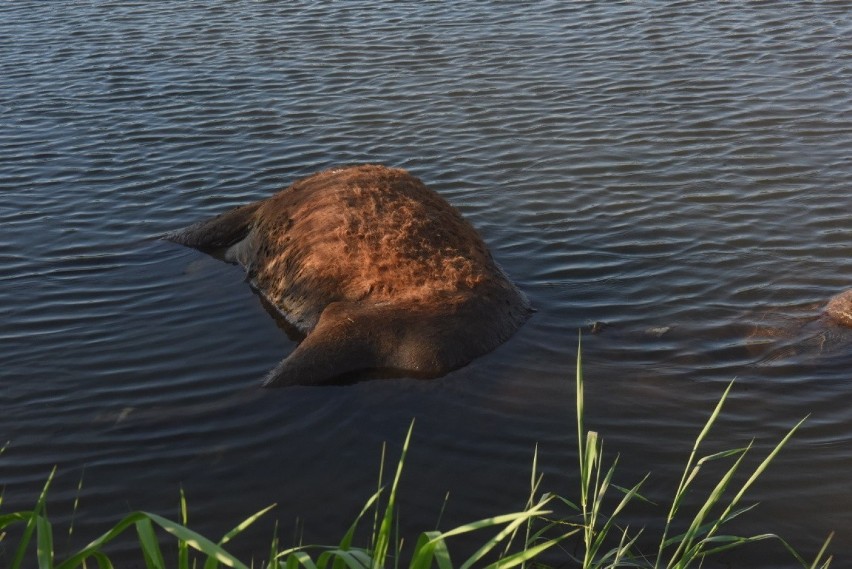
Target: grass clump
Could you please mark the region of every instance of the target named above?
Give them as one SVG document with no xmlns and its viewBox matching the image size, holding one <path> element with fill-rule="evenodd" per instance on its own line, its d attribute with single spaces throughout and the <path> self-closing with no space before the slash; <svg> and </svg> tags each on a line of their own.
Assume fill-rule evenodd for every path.
<svg viewBox="0 0 852 569">
<path fill-rule="evenodd" d="M 186 501 L 181 493 L 181 513 L 183 525 L 153 513 L 137 512 L 129 514 L 106 532 L 83 548 L 62 560 L 57 560 L 54 548 L 54 531 L 46 511 L 47 494 L 56 472 L 54 467 L 33 509 L 0 516 L 0 546 L 9 530 L 16 524 L 24 524 L 8 568 L 15 569 L 34 566 L 26 561 L 28 554 L 32 555 L 31 544 L 35 535 L 34 550 L 37 568 L 42 569 L 74 569 L 96 566 L 102 569 L 112 569 L 114 565 L 103 549 L 129 530 L 135 529 L 142 556 L 148 569 L 165 569 L 170 566 L 185 569 L 198 566 L 198 559 L 190 558 L 190 549 L 199 553 L 204 560 L 204 569 L 215 569 L 219 563 L 237 569 L 250 569 L 247 565 L 226 551 L 223 546 L 273 507 L 263 509 L 239 524 L 216 543 L 186 527 Z M 177 540 L 178 556 L 176 564 L 167 564 L 159 540 L 155 532 L 155 525 Z"/>
<path fill-rule="evenodd" d="M 60 560 L 55 553 L 53 527 L 46 514 L 47 495 L 56 470 L 51 473 L 33 509 L 0 515 L 0 563 L 7 548 L 11 552 L 9 569 L 32 567 L 33 556 L 38 569 L 114 568 L 104 547 L 133 529 L 146 569 L 216 569 L 221 566 L 243 569 L 382 569 L 401 566 L 405 557 L 409 569 L 544 567 L 541 554 L 569 541 L 575 543 L 574 553 L 553 551 L 548 555 L 562 565 L 594 569 L 637 568 L 652 569 L 684 569 L 701 566 L 708 556 L 758 541 L 777 540 L 790 552 L 792 558 L 807 569 L 828 569 L 833 559 L 825 554 L 831 537 L 827 538 L 816 558 L 809 564 L 782 538 L 772 533 L 738 537 L 724 532 L 727 524 L 756 506 L 742 504 L 746 493 L 804 421 L 793 426 L 741 483 L 733 483 L 753 445 L 700 456 L 702 445 L 719 416 L 732 386 L 728 385 L 695 441 L 665 517 L 658 543 L 652 554 L 644 553 L 636 546 L 645 530 L 622 526 L 618 518 L 633 501 L 648 501 L 639 493 L 648 476 L 627 489 L 613 483 L 618 458 L 605 468 L 602 441 L 597 432 L 584 429 L 584 387 L 581 356 L 578 348 L 576 376 L 576 402 L 579 498 L 575 501 L 540 490 L 542 478 L 534 455 L 529 495 L 525 507 L 517 512 L 489 517 L 446 531 L 425 531 L 418 536 L 411 551 L 403 551 L 403 540 L 396 534 L 398 489 L 414 426 L 409 427 L 390 487 L 383 488 L 383 470 L 379 475 L 379 486 L 337 545 L 302 545 L 282 550 L 274 537 L 264 563 L 248 564 L 231 555 L 224 546 L 270 510 L 273 505 L 248 517 L 215 543 L 187 527 L 187 502 L 181 492 L 179 523 L 149 512 L 133 512 L 88 545 Z M 684 513 L 684 500 L 706 464 L 729 460 L 730 464 L 693 514 Z M 449 539 L 464 535 L 469 539 L 480 536 L 481 545 L 462 562 L 454 562 L 450 554 Z M 372 511 L 372 529 L 368 544 L 355 544 L 357 529 Z M 178 558 L 172 563 L 167 563 L 158 533 L 176 541 Z M 572 513 L 561 517 L 553 516 L 553 506 L 567 506 Z M 8 531 L 16 525 L 20 536 L 15 544 L 8 543 Z"/>
<path fill-rule="evenodd" d="M 578 348 L 576 376 L 577 423 L 580 491 L 579 504 L 559 498 L 579 515 L 580 522 L 562 521 L 567 525 L 575 524 L 582 530 L 582 555 L 573 557 L 580 568 L 587 569 L 634 567 L 653 569 L 685 569 L 701 565 L 707 557 L 745 545 L 765 540 L 777 540 L 802 567 L 809 569 L 828 569 L 832 561 L 831 557 L 824 558 L 832 536 L 827 538 L 816 558 L 809 563 L 778 535 L 769 532 L 745 537 L 722 533 L 726 524 L 754 508 L 756 504 L 742 506 L 745 494 L 802 424 L 805 418 L 791 428 L 741 484 L 735 486 L 733 482 L 754 442 L 744 447 L 699 456 L 700 448 L 719 416 L 733 384 L 728 385 L 695 441 L 666 516 L 658 546 L 653 554 L 644 554 L 635 546 L 644 529 L 633 532 L 617 525 L 617 517 L 631 501 L 638 500 L 647 501 L 639 492 L 648 476 L 629 489 L 615 486 L 612 482 L 618 458 L 605 470 L 603 466 L 603 445 L 597 433 L 584 428 L 584 392 L 581 354 Z M 697 510 L 681 523 L 680 516 L 684 500 L 703 468 L 710 463 L 726 459 L 732 461 Z M 603 512 L 604 497 L 613 487 L 622 496 L 610 513 Z M 687 528 L 672 535 L 677 527 Z"/>
<path fill-rule="evenodd" d="M 554 497 L 550 494 L 534 499 L 538 486 L 534 480 L 527 507 L 521 511 L 487 518 L 463 525 L 445 532 L 429 531 L 421 533 L 415 542 L 408 565 L 409 569 L 425 569 L 437 566 L 441 569 L 478 567 L 507 568 L 523 565 L 561 541 L 562 536 L 540 540 L 540 534 L 527 534 L 519 550 L 514 551 L 512 547 L 520 531 L 534 520 L 553 513 L 545 508 Z M 400 479 L 410 442 L 413 426 L 413 421 L 406 437 L 384 508 L 377 507 L 382 492 L 381 488 L 370 498 L 339 544 L 332 547 L 302 546 L 278 552 L 272 558 L 279 568 L 293 569 L 304 567 L 308 569 L 363 569 L 399 567 L 403 541 L 394 537 L 398 491 Z M 447 541 L 449 538 L 475 532 L 481 533 L 490 531 L 489 535 L 478 549 L 461 563 L 453 563 Z M 352 541 L 359 523 L 373 507 L 376 513 L 374 520 L 371 545 L 367 547 L 354 547 Z M 486 563 L 486 557 L 497 554 L 498 559 Z"/>
<path fill-rule="evenodd" d="M 83 548 L 61 560 L 57 559 L 54 547 L 54 530 L 46 511 L 47 494 L 56 472 L 54 467 L 32 510 L 0 515 L 0 547 L 12 526 L 23 525 L 8 568 L 15 569 L 33 566 L 26 561 L 34 555 L 38 569 L 75 569 L 96 566 L 102 569 L 112 569 L 114 565 L 104 548 L 130 530 L 134 531 L 146 569 L 193 568 L 215 569 L 220 566 L 247 569 L 251 566 L 229 553 L 224 546 L 275 506 L 270 506 L 245 519 L 218 541 L 214 542 L 187 527 L 187 504 L 182 492 L 180 502 L 180 524 L 150 512 L 136 512 L 129 514 L 106 532 Z M 537 486 L 533 486 L 528 506 L 519 512 L 495 516 L 460 526 L 447 532 L 427 531 L 420 535 L 411 554 L 409 569 L 469 567 L 508 568 L 524 564 L 559 542 L 561 538 L 539 539 L 539 535 L 527 533 L 520 550 L 514 551 L 512 546 L 521 528 L 535 519 L 551 513 L 545 506 L 554 498 L 548 494 L 532 503 Z M 381 487 L 369 499 L 338 545 L 330 546 L 305 545 L 279 551 L 278 539 L 272 540 L 267 561 L 259 566 L 268 569 L 367 569 L 399 566 L 402 541 L 394 538 L 399 483 L 413 428 L 411 423 L 384 506 L 380 508 L 379 501 L 385 489 Z M 495 530 L 472 555 L 459 564 L 452 563 L 447 538 L 488 530 Z M 358 526 L 370 511 L 375 512 L 371 544 L 366 547 L 354 546 L 353 541 Z M 156 530 L 173 537 L 177 546 L 177 559 L 172 563 L 167 562 Z M 483 562 L 486 557 L 499 553 L 502 546 L 503 550 L 495 561 Z"/>
</svg>

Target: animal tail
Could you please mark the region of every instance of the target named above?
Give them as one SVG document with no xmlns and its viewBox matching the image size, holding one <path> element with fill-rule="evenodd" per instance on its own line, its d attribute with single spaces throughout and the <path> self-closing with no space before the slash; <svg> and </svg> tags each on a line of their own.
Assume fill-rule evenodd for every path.
<svg viewBox="0 0 852 569">
<path fill-rule="evenodd" d="M 201 221 L 179 230 L 162 235 L 164 239 L 209 253 L 223 250 L 240 241 L 249 233 L 255 212 L 262 202 L 256 202 L 229 210 L 211 219 Z"/>
</svg>

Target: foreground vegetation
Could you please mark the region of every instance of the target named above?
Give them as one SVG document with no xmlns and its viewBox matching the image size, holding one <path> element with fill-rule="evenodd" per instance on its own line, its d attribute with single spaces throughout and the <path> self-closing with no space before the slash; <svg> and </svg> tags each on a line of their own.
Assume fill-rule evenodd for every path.
<svg viewBox="0 0 852 569">
<path fill-rule="evenodd" d="M 428 531 L 421 534 L 410 550 L 405 550 L 395 528 L 399 484 L 413 428 L 409 429 L 390 487 L 384 488 L 381 472 L 378 489 L 367 501 L 356 520 L 337 545 L 282 548 L 274 539 L 259 566 L 265 569 L 376 569 L 401 566 L 404 558 L 411 569 L 470 567 L 507 568 L 518 566 L 545 567 L 540 561 L 544 552 L 573 541 L 575 555 L 560 547 L 549 554 L 563 565 L 587 569 L 627 567 L 678 569 L 701 566 L 707 556 L 758 541 L 775 540 L 790 552 L 791 559 L 809 569 L 827 569 L 833 559 L 825 556 L 831 535 L 810 564 L 777 535 L 768 533 L 751 536 L 737 536 L 724 533 L 726 524 L 755 507 L 742 504 L 745 494 L 803 422 L 796 424 L 741 483 L 733 483 L 753 445 L 698 457 L 700 448 L 719 415 L 730 390 L 729 385 L 695 441 L 665 519 L 658 544 L 652 555 L 641 553 L 636 545 L 643 531 L 621 527 L 619 517 L 630 502 L 646 500 L 639 493 L 647 477 L 628 489 L 612 483 L 618 458 L 605 468 L 602 443 L 595 431 L 585 431 L 582 365 L 578 352 L 576 383 L 580 497 L 575 501 L 540 491 L 541 477 L 534 457 L 528 502 L 522 511 L 483 519 L 445 532 Z M 15 569 L 37 565 L 40 569 L 113 568 L 113 563 L 105 551 L 107 545 L 134 530 L 147 569 L 228 567 L 247 569 L 251 566 L 227 552 L 227 544 L 271 509 L 272 505 L 246 519 L 215 543 L 187 527 L 187 503 L 181 495 L 179 523 L 149 512 L 133 512 L 85 547 L 61 560 L 56 558 L 53 527 L 46 513 L 47 494 L 52 480 L 52 473 L 32 510 L 0 514 L 0 565 Z M 717 460 L 730 463 L 696 512 L 683 513 L 683 501 L 704 466 Z M 452 560 L 448 543 L 454 536 L 480 534 L 481 546 L 462 562 Z M 355 544 L 356 528 L 372 516 L 372 530 L 368 545 Z M 167 563 L 161 543 L 176 543 L 176 559 Z M 567 514 L 553 514 L 567 508 Z"/>
</svg>

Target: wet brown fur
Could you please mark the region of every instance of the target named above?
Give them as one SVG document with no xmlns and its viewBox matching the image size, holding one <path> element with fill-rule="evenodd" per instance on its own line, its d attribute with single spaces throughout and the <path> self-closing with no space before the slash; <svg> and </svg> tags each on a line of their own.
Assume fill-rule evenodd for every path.
<svg viewBox="0 0 852 569">
<path fill-rule="evenodd" d="M 235 209 L 167 237 L 171 240 L 209 252 L 223 252 L 226 259 L 246 266 L 252 284 L 294 325 L 308 336 L 267 378 L 267 385 L 324 383 L 345 374 L 368 369 L 395 369 L 412 375 L 437 376 L 461 366 L 507 340 L 531 312 L 525 298 L 505 276 L 478 235 L 453 207 L 406 171 L 372 164 L 324 171 L 298 181 L 270 198 Z"/>
<path fill-rule="evenodd" d="M 837 323 L 848 327 L 852 327 L 852 289 L 850 289 L 838 294 L 831 298 L 826 307 L 825 311 L 828 316 Z"/>
</svg>

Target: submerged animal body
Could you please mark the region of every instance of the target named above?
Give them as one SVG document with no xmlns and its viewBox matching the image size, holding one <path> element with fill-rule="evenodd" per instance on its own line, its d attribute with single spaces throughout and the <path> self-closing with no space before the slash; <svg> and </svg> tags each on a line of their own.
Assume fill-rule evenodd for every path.
<svg viewBox="0 0 852 569">
<path fill-rule="evenodd" d="M 265 386 L 324 384 L 367 370 L 434 378 L 462 366 L 506 341 L 527 319 L 531 311 L 527 299 L 503 273 L 472 226 L 454 208 L 407 171 L 375 165 L 364 165 L 324 171 L 300 180 L 265 200 L 242 206 L 165 237 L 245 266 L 251 285 L 306 337 L 265 379 Z"/>
<path fill-rule="evenodd" d="M 826 303 L 796 307 L 782 311 L 776 310 L 766 311 L 748 335 L 747 344 L 751 351 L 763 354 L 757 365 L 765 366 L 788 362 L 793 358 L 806 358 L 821 355 L 832 351 L 836 346 L 848 344 L 852 337 L 852 289 L 836 294 Z"/>
</svg>

